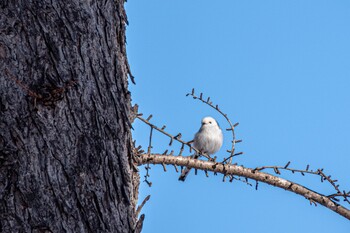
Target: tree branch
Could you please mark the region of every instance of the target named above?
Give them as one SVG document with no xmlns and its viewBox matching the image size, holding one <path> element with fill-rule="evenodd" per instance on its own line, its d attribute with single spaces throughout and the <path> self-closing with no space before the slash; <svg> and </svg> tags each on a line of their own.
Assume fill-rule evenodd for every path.
<svg viewBox="0 0 350 233">
<path fill-rule="evenodd" d="M 138 165 L 149 164 L 166 164 L 180 166 L 184 166 L 192 168 L 206 171 L 210 171 L 227 175 L 234 175 L 251 179 L 281 188 L 294 193 L 300 195 L 304 197 L 313 203 L 318 203 L 337 213 L 350 220 L 350 210 L 334 202 L 328 197 L 307 188 L 301 185 L 285 179 L 266 173 L 257 170 L 236 165 L 225 164 L 195 159 L 188 157 L 179 156 L 175 156 L 156 154 L 142 154 L 137 157 Z"/>
</svg>

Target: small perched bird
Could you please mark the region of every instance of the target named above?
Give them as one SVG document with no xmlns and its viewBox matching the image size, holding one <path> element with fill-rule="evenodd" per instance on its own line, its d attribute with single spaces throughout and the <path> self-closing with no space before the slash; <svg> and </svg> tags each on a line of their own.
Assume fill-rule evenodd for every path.
<svg viewBox="0 0 350 233">
<path fill-rule="evenodd" d="M 202 119 L 202 124 L 199 130 L 195 135 L 193 142 L 193 146 L 202 153 L 209 155 L 216 153 L 221 147 L 223 142 L 223 136 L 222 131 L 219 126 L 215 119 L 211 117 L 206 117 Z M 191 168 L 186 167 L 182 172 L 178 180 L 185 181 L 186 177 L 190 171 Z M 201 155 L 196 153 L 193 157 L 196 159 Z"/>
</svg>

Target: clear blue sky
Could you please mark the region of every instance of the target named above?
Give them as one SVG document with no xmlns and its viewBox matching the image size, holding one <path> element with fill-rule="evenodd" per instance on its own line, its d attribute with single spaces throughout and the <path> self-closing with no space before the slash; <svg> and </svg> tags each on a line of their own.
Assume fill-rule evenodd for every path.
<svg viewBox="0 0 350 233">
<path fill-rule="evenodd" d="M 291 160 L 291 167 L 303 169 L 308 163 L 312 169 L 321 168 L 339 180 L 340 188 L 350 191 L 350 105 L 350 1 L 299 0 L 287 1 L 256 0 L 244 1 L 229 0 L 225 1 L 190 0 L 182 1 L 151 0 L 143 1 L 130 0 L 125 4 L 130 25 L 127 28 L 128 56 L 132 71 L 136 78 L 137 85 L 130 85 L 133 101 L 140 106 L 140 112 L 154 115 L 151 121 L 159 126 L 166 124 L 168 132 L 175 134 L 181 132 L 184 140 L 191 140 L 200 126 L 201 118 L 208 115 L 215 117 L 223 128 L 228 127 L 224 119 L 210 108 L 184 95 L 193 88 L 211 97 L 234 122 L 241 122 L 236 132 L 238 138 L 244 140 L 236 149 L 245 153 L 234 161 L 252 168 L 264 165 L 284 165 Z M 321 206 L 313 207 L 303 197 L 260 183 L 258 191 L 240 182 L 222 183 L 222 176 L 206 178 L 199 170 L 197 177 L 192 173 L 185 183 L 179 182 L 172 166 L 164 173 L 161 167 L 152 167 L 150 180 L 154 185 L 150 188 L 143 182 L 140 187 L 140 201 L 150 193 L 151 198 L 142 211 L 146 214 L 143 233 L 166 233 L 190 232 L 197 233 L 246 232 L 293 233 L 297 232 L 346 233 L 350 232 L 350 221 Z M 334 191 L 328 184 L 320 182 L 318 178 L 282 173 L 282 177 L 290 179 L 320 192 L 330 194 Z M 134 135 L 137 143 L 147 148 L 149 128 L 136 120 Z M 155 132 L 153 152 L 163 152 L 167 147 L 167 138 Z M 225 150 L 229 148 L 230 134 L 225 132 L 225 144 L 217 156 L 221 158 L 228 155 Z M 179 144 L 169 149 L 179 150 Z M 141 166 L 141 176 L 145 173 Z"/>
</svg>

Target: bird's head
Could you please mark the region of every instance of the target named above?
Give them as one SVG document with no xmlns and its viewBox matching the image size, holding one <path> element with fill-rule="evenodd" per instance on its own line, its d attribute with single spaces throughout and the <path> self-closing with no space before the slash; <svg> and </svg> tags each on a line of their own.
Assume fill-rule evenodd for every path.
<svg viewBox="0 0 350 233">
<path fill-rule="evenodd" d="M 206 117 L 202 119 L 202 127 L 218 126 L 218 124 L 214 118 L 210 117 Z"/>
</svg>

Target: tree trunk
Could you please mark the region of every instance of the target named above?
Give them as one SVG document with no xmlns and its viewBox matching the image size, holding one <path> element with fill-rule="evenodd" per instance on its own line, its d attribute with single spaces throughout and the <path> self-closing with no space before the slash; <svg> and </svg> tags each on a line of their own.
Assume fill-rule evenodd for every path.
<svg viewBox="0 0 350 233">
<path fill-rule="evenodd" d="M 91 0 L 1 0 L 0 5 L 0 133 L 0 232 L 134 232 L 136 224 L 135 204 L 137 199 L 138 175 L 132 171 L 131 114 L 130 96 L 127 79 L 129 72 L 125 50 L 125 29 L 126 19 L 123 0 L 107 0 L 103 1 Z"/>
</svg>

